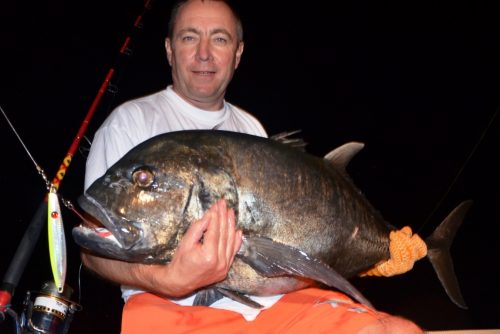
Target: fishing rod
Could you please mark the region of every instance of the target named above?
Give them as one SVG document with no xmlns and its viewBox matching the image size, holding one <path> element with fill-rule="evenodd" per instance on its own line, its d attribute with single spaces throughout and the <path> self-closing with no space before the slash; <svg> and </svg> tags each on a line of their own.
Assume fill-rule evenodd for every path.
<svg viewBox="0 0 500 334">
<path fill-rule="evenodd" d="M 0 323 L 5 319 L 5 315 L 10 315 L 16 323 L 16 330 L 19 334 L 25 325 L 29 333 L 55 333 L 59 333 L 61 329 L 54 328 L 54 321 L 63 319 L 62 333 L 66 333 L 73 314 L 78 308 L 69 299 L 72 292 L 71 288 L 67 287 L 64 295 L 63 290 L 66 285 L 62 281 L 62 287 L 58 287 L 52 282 L 44 282 L 40 294 L 45 295 L 36 299 L 33 304 L 28 296 L 24 303 L 29 319 L 20 325 L 18 315 L 11 309 L 11 302 L 20 279 L 32 254 L 46 220 L 49 208 L 49 198 L 51 193 L 55 193 L 59 188 L 77 150 L 81 140 L 84 136 L 91 119 L 98 107 L 106 91 L 112 91 L 111 79 L 115 76 L 116 69 L 112 66 L 108 71 L 77 132 L 51 183 L 50 191 L 42 200 L 34 214 L 19 244 L 0 285 Z M 145 15 L 151 8 L 153 0 L 145 0 L 142 12 L 137 17 L 134 22 L 134 31 L 142 28 L 142 22 Z M 126 36 L 125 40 L 119 50 L 119 56 L 126 56 L 131 55 L 130 44 L 132 40 L 131 36 Z M 32 320 L 38 320 L 36 325 Z M 54 310 L 59 311 L 54 314 Z"/>
</svg>

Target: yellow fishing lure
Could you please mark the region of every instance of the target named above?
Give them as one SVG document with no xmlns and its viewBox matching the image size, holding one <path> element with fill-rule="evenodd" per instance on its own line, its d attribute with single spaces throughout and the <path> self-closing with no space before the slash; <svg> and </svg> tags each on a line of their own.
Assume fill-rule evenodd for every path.
<svg viewBox="0 0 500 334">
<path fill-rule="evenodd" d="M 57 193 L 55 187 L 51 186 L 48 196 L 48 229 L 49 249 L 51 266 L 55 284 L 59 292 L 63 292 L 64 288 L 67 268 L 67 262 L 66 245 L 64 229 L 60 207 Z"/>
</svg>

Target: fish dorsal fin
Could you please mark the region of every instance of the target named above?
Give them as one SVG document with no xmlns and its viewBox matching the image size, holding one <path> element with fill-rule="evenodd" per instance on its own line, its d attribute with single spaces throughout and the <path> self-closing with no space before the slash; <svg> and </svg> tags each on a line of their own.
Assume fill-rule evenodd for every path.
<svg viewBox="0 0 500 334">
<path fill-rule="evenodd" d="M 291 136 L 297 133 L 301 132 L 300 128 L 299 130 L 278 133 L 269 137 L 271 139 L 286 145 L 296 148 L 300 150 L 305 151 L 305 146 L 308 144 L 301 138 L 291 138 Z"/>
<path fill-rule="evenodd" d="M 338 147 L 325 155 L 324 159 L 328 160 L 328 161 L 341 170 L 345 170 L 348 164 L 355 155 L 364 147 L 364 143 L 358 142 L 350 142 Z"/>
</svg>

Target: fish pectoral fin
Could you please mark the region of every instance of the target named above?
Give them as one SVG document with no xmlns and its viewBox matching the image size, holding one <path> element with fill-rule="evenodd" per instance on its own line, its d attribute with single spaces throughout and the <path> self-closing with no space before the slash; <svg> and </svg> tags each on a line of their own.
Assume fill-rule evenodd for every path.
<svg viewBox="0 0 500 334">
<path fill-rule="evenodd" d="M 280 243 L 268 238 L 255 236 L 244 236 L 242 245 L 237 256 L 260 274 L 266 277 L 274 277 L 288 275 L 297 276 L 312 279 L 342 291 L 361 303 L 371 306 L 371 304 L 349 281 L 319 259 L 313 258 L 304 252 L 291 246 Z"/>
<path fill-rule="evenodd" d="M 225 296 L 216 288 L 206 288 L 208 289 L 201 290 L 197 292 L 195 298 L 193 302 L 193 306 L 209 306 L 219 300 L 223 298 Z"/>
<path fill-rule="evenodd" d="M 241 293 L 223 288 L 214 287 L 212 288 L 208 288 L 197 292 L 195 299 L 192 306 L 209 306 L 216 302 L 224 297 L 226 297 L 245 305 L 250 307 L 260 309 L 264 306 L 254 301 L 245 295 Z"/>
<path fill-rule="evenodd" d="M 260 309 L 264 306 L 260 304 L 243 294 L 236 291 L 228 290 L 223 288 L 219 288 L 219 293 L 220 293 L 226 297 L 241 303 L 250 307 Z"/>
</svg>

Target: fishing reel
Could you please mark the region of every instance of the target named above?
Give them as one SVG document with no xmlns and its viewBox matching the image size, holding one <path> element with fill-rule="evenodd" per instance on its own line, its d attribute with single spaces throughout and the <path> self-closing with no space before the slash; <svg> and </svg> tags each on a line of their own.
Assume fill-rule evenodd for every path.
<svg viewBox="0 0 500 334">
<path fill-rule="evenodd" d="M 28 291 L 23 304 L 24 308 L 21 317 L 21 326 L 23 334 L 65 334 L 67 333 L 75 312 L 81 310 L 81 306 L 70 300 L 71 295 L 74 291 L 66 284 L 62 293 L 58 292 L 58 289 L 53 281 L 48 281 L 43 283 L 41 289 L 35 296 L 34 303 L 32 300 L 32 292 Z"/>
</svg>

